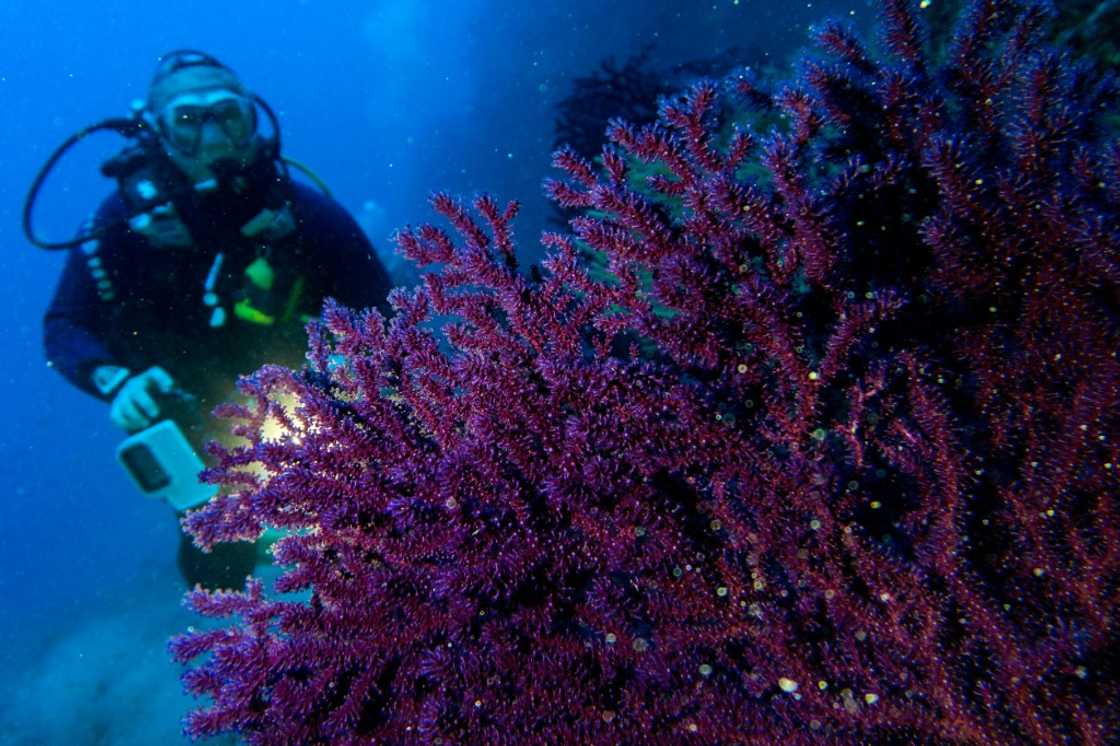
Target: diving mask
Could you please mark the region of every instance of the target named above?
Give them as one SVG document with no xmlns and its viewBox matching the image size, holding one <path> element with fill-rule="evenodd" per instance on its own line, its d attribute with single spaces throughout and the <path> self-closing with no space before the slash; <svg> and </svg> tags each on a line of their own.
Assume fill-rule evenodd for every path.
<svg viewBox="0 0 1120 746">
<path fill-rule="evenodd" d="M 202 147 L 204 128 L 207 122 L 213 122 L 225 137 L 229 146 L 235 149 L 242 149 L 248 145 L 256 131 L 256 113 L 252 99 L 225 91 L 220 91 L 217 96 L 186 95 L 173 100 L 160 115 L 160 128 L 167 141 L 181 154 L 191 157 L 198 156 Z"/>
</svg>

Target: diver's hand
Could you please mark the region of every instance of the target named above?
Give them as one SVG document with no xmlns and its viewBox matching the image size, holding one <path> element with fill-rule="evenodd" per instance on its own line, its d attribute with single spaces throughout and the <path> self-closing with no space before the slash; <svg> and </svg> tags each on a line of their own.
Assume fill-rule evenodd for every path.
<svg viewBox="0 0 1120 746">
<path fill-rule="evenodd" d="M 115 424 L 128 432 L 133 432 L 146 428 L 159 417 L 160 411 L 157 401 L 152 395 L 152 391 L 165 394 L 170 393 L 175 387 L 175 381 L 167 371 L 158 366 L 153 366 L 127 380 L 116 394 L 111 404 L 110 417 Z"/>
</svg>

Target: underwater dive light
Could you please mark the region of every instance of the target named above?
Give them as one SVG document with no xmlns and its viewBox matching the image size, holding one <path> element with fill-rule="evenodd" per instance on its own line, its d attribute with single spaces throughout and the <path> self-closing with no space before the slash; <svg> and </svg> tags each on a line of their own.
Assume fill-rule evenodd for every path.
<svg viewBox="0 0 1120 746">
<path fill-rule="evenodd" d="M 204 464 L 174 420 L 165 419 L 152 426 L 132 435 L 120 443 L 117 449 L 117 457 L 140 491 L 147 496 L 165 500 L 178 511 L 188 510 L 207 501 L 217 493 L 219 487 L 200 482 L 198 475 L 204 468 Z"/>
</svg>

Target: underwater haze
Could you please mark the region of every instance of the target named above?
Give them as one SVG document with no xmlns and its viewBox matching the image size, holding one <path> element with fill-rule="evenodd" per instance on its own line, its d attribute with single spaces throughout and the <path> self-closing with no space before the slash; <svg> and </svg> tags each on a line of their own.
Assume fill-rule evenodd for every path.
<svg viewBox="0 0 1120 746">
<path fill-rule="evenodd" d="M 285 152 L 312 167 L 358 220 L 398 279 L 411 276 L 393 255 L 389 237 L 396 229 L 433 219 L 427 196 L 438 190 L 468 197 L 483 192 L 524 205 L 516 236 L 527 263 L 538 259 L 537 234 L 554 224 L 541 188 L 555 144 L 558 106 L 572 91 L 573 81 L 594 74 L 608 57 L 619 64 L 647 50 L 646 66 L 655 71 L 735 53 L 744 62 L 783 64 L 805 42 L 807 26 L 827 16 L 843 16 L 861 25 L 871 19 L 865 0 L 797 2 L 742 0 L 498 1 L 423 2 L 404 0 L 251 0 L 154 3 L 133 0 L 48 3 L 8 0 L 0 5 L 0 223 L 4 389 L 8 400 L 0 436 L 0 667 L 5 673 L 0 701 L 0 742 L 7 744 L 154 744 L 182 740 L 180 719 L 190 706 L 166 651 L 166 639 L 193 622 L 179 604 L 184 588 L 175 565 L 177 522 L 169 506 L 140 496 L 113 457 L 121 433 L 110 423 L 106 405 L 76 390 L 45 364 L 41 324 L 66 255 L 37 249 L 22 235 L 21 216 L 28 186 L 51 152 L 70 134 L 102 118 L 125 115 L 132 101 L 142 99 L 159 54 L 178 47 L 206 50 L 230 66 L 273 107 L 281 122 Z M 96 168 L 123 143 L 101 133 L 72 149 L 47 181 L 35 212 L 36 230 L 49 240 L 67 239 L 114 186 Z"/>
</svg>

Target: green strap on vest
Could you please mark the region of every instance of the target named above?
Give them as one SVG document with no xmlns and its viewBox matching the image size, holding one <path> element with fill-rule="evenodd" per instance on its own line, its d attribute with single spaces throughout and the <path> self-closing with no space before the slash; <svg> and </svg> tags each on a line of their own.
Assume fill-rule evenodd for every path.
<svg viewBox="0 0 1120 746">
<path fill-rule="evenodd" d="M 249 283 L 248 295 L 237 302 L 234 307 L 234 314 L 241 320 L 260 325 L 271 325 L 275 323 L 275 317 L 253 306 L 253 295 L 260 296 L 266 294 L 272 289 L 275 279 L 275 273 L 268 261 L 263 257 L 258 257 L 245 269 L 244 274 Z"/>
<path fill-rule="evenodd" d="M 273 288 L 275 281 L 275 272 L 265 257 L 258 257 L 245 269 L 244 274 L 248 282 L 248 294 L 234 305 L 234 313 L 240 320 L 259 325 L 274 325 L 277 319 L 275 315 L 266 312 L 254 305 L 254 296 L 264 302 Z M 289 320 L 295 312 L 303 290 L 304 283 L 302 275 L 296 277 L 289 292 L 280 317 L 281 322 Z M 267 307 L 273 304 L 258 303 Z"/>
</svg>

